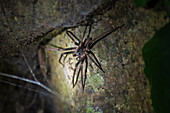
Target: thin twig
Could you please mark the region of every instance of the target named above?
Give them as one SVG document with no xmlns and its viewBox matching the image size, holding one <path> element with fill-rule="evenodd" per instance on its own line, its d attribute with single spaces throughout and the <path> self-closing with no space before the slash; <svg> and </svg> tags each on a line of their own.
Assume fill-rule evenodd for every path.
<svg viewBox="0 0 170 113">
<path fill-rule="evenodd" d="M 7 77 L 12 78 L 23 81 L 33 84 L 39 86 L 44 89 L 58 97 L 63 101 L 67 103 L 67 104 L 71 104 L 69 102 L 65 100 L 63 96 L 62 96 L 58 93 L 52 90 L 48 87 L 38 81 L 35 81 L 30 79 L 19 77 L 18 76 L 9 74 L 3 73 L 0 72 L 0 75 Z M 6 83 L 8 83 L 7 80 Z M 13 84 L 11 83 L 10 83 L 8 84 Z"/>
<path fill-rule="evenodd" d="M 14 86 L 22 88 L 27 89 L 31 91 L 33 91 L 40 94 L 47 96 L 48 96 L 50 95 L 44 92 L 39 91 L 28 87 L 24 87 L 24 86 L 13 83 L 6 81 L 0 79 L 0 82 L 8 84 Z M 52 97 L 51 95 L 50 97 Z"/>
<path fill-rule="evenodd" d="M 36 77 L 35 76 L 35 75 L 32 70 L 29 64 L 28 63 L 26 58 L 21 49 L 20 50 L 25 62 L 27 65 L 30 71 L 30 72 L 32 75 L 35 81 L 38 81 Z"/>
</svg>

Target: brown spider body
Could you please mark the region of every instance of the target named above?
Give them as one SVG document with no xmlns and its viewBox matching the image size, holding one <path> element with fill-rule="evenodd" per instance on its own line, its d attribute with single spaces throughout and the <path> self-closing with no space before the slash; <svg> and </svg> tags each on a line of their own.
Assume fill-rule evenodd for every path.
<svg viewBox="0 0 170 113">
<path fill-rule="evenodd" d="M 83 43 L 79 43 L 81 44 L 76 48 L 74 54 L 73 52 L 73 56 L 78 56 L 80 58 L 86 56 L 86 54 L 89 52 L 86 52 L 90 50 L 90 47 L 89 49 L 92 39 L 93 38 L 86 38 L 84 42 Z"/>
<path fill-rule="evenodd" d="M 58 49 L 51 48 L 47 48 L 47 49 L 54 50 L 63 51 L 67 51 L 62 53 L 59 59 L 59 63 L 61 63 L 63 65 L 61 62 L 61 60 L 64 54 L 72 54 L 73 56 L 78 58 L 78 62 L 76 64 L 74 69 L 72 83 L 73 83 L 73 87 L 75 86 L 78 80 L 79 75 L 81 72 L 81 79 L 83 90 L 84 92 L 86 77 L 87 77 L 86 72 L 87 74 L 88 63 L 88 59 L 90 59 L 100 70 L 104 72 L 104 71 L 101 66 L 101 65 L 98 60 L 94 54 L 91 50 L 96 43 L 110 34 L 114 31 L 124 26 L 124 24 L 114 29 L 108 30 L 110 31 L 105 32 L 97 37 L 92 39 L 89 35 L 90 35 L 91 30 L 91 26 L 90 26 L 88 34 L 86 38 L 85 37 L 87 27 L 87 25 L 85 29 L 82 37 L 80 41 L 71 31 L 66 31 L 66 33 L 71 39 L 77 47 L 64 48 L 58 47 Z M 83 69 L 83 64 L 85 61 L 85 69 Z M 76 82 L 75 79 L 76 71 L 77 73 Z M 78 71 L 77 70 L 77 68 L 79 68 Z M 80 67 L 79 65 L 80 63 Z"/>
</svg>

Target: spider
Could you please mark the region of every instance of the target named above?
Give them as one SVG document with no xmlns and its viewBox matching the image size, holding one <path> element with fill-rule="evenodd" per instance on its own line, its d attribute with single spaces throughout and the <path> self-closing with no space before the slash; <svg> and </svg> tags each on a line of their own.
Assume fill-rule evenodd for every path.
<svg viewBox="0 0 170 113">
<path fill-rule="evenodd" d="M 59 63 L 63 65 L 63 62 L 62 64 L 61 60 L 64 54 L 65 55 L 72 54 L 74 58 L 75 57 L 79 59 L 78 60 L 76 64 L 75 63 L 75 68 L 72 70 L 74 70 L 72 79 L 73 89 L 77 83 L 80 73 L 81 71 L 81 81 L 83 90 L 84 92 L 86 77 L 87 79 L 87 74 L 88 63 L 88 59 L 90 59 L 104 74 L 105 72 L 102 68 L 101 63 L 100 65 L 99 61 L 91 50 L 97 42 L 106 37 L 113 32 L 124 26 L 124 24 L 120 26 L 105 32 L 95 38 L 90 37 L 91 29 L 91 25 L 90 25 L 88 33 L 86 39 L 85 37 L 86 31 L 88 26 L 85 27 L 83 35 L 81 39 L 81 40 L 70 31 L 66 30 L 66 33 L 68 36 L 73 42 L 77 47 L 61 48 L 63 47 L 54 46 L 58 48 L 46 48 L 45 46 L 46 49 L 62 51 L 66 51 L 62 53 L 59 59 Z M 83 67 L 84 69 L 83 64 L 85 61 L 85 69 L 84 71 Z M 76 81 L 75 82 L 76 71 L 77 73 Z M 77 70 L 78 66 L 79 68 L 77 72 Z"/>
</svg>

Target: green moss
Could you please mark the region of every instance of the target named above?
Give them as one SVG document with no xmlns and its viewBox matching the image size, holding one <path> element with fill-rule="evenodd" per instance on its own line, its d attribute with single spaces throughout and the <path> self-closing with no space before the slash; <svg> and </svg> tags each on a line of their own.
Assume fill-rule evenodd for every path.
<svg viewBox="0 0 170 113">
<path fill-rule="evenodd" d="M 125 51 L 125 54 L 130 54 L 130 52 L 127 48 Z"/>
<path fill-rule="evenodd" d="M 94 75 L 92 75 L 87 81 L 88 85 L 87 83 L 87 86 L 91 86 L 95 92 L 99 90 L 97 89 L 104 84 L 104 80 L 103 77 L 98 74 Z"/>
<path fill-rule="evenodd" d="M 94 107 L 86 107 L 86 113 L 103 113 L 103 111 L 98 107 L 92 108 Z"/>
</svg>

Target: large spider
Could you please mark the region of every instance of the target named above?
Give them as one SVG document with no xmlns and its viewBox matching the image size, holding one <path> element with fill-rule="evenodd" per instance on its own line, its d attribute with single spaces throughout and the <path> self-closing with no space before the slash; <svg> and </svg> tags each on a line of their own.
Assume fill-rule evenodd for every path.
<svg viewBox="0 0 170 113">
<path fill-rule="evenodd" d="M 78 62 L 76 64 L 74 69 L 72 81 L 73 87 L 75 87 L 76 83 L 77 83 L 80 72 L 81 72 L 81 79 L 83 91 L 84 91 L 86 78 L 87 77 L 86 72 L 87 74 L 88 62 L 88 58 L 102 71 L 105 73 L 101 66 L 101 65 L 98 60 L 94 54 L 91 50 L 96 43 L 110 34 L 120 28 L 124 26 L 124 24 L 120 26 L 110 30 L 103 33 L 97 37 L 92 39 L 90 36 L 91 30 L 91 25 L 90 25 L 88 33 L 86 39 L 85 36 L 87 28 L 87 26 L 86 26 L 82 37 L 81 40 L 74 35 L 71 31 L 66 30 L 66 33 L 69 37 L 74 43 L 77 47 L 73 47 L 67 48 L 57 47 L 57 49 L 53 48 L 46 48 L 51 50 L 66 51 L 62 53 L 59 59 L 59 63 L 63 65 L 61 61 L 63 55 L 73 54 L 74 57 L 78 58 Z M 86 63 L 85 66 L 85 70 L 82 69 L 84 68 L 83 65 L 84 61 Z M 75 82 L 75 77 L 77 71 L 77 73 L 76 81 Z M 79 66 L 78 73 L 77 70 L 78 66 Z M 83 70 L 84 72 L 84 74 L 83 74 Z M 85 76 L 83 78 L 83 75 Z M 80 67 L 79 65 L 80 63 Z"/>
</svg>

